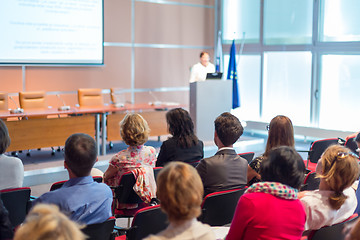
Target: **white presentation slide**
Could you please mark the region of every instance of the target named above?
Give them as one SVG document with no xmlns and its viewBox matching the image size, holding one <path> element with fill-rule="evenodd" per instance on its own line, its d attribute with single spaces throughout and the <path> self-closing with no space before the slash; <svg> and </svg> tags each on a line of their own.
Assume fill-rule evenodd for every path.
<svg viewBox="0 0 360 240">
<path fill-rule="evenodd" d="M 0 64 L 103 64 L 103 0 L 0 0 Z"/>
</svg>

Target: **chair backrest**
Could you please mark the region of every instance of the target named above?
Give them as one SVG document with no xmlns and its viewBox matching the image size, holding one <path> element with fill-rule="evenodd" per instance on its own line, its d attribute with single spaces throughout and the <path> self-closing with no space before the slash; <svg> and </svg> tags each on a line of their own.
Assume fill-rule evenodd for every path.
<svg viewBox="0 0 360 240">
<path fill-rule="evenodd" d="M 309 153 L 308 158 L 312 163 L 317 163 L 323 152 L 331 145 L 338 144 L 338 138 L 328 138 L 330 139 L 325 139 L 314 141 L 311 146 Z"/>
<path fill-rule="evenodd" d="M 146 237 L 151 234 L 156 234 L 163 230 L 168 226 L 168 222 L 167 215 L 161 211 L 159 204 L 155 206 L 147 207 L 137 211 L 133 219 L 131 228 L 127 232 L 126 237 L 127 235 L 127 240 L 140 240 Z"/>
<path fill-rule="evenodd" d="M 187 163 L 191 165 L 195 168 L 197 167 L 197 166 L 200 162 L 200 160 L 198 161 Z"/>
<path fill-rule="evenodd" d="M 110 88 L 110 93 L 111 101 L 114 105 L 118 105 L 125 104 L 125 97 L 123 92 L 121 91 L 124 89 L 120 88 Z"/>
<path fill-rule="evenodd" d="M 136 180 L 134 174 L 130 171 L 125 173 L 121 176 L 119 186 L 116 187 L 114 191 L 115 193 L 115 197 L 119 203 L 129 204 L 134 203 L 141 203 L 143 202 L 133 189 L 134 184 L 135 186 Z"/>
<path fill-rule="evenodd" d="M 50 188 L 50 191 L 53 191 L 58 189 L 62 187 L 65 182 L 67 182 L 67 180 L 63 180 L 65 181 L 59 181 L 52 184 Z"/>
<path fill-rule="evenodd" d="M 354 214 L 346 220 L 340 223 L 329 226 L 323 227 L 318 230 L 312 232 L 309 236 L 308 240 L 341 240 L 345 239 L 345 234 L 346 234 L 343 230 L 345 226 L 346 225 L 352 223 L 358 219 L 358 214 Z"/>
<path fill-rule="evenodd" d="M 4 92 L 0 92 L 0 110 L 5 111 L 7 111 L 9 107 L 8 106 L 8 93 Z"/>
<path fill-rule="evenodd" d="M 238 155 L 243 158 L 247 160 L 248 164 L 249 163 L 252 161 L 255 154 L 254 152 L 247 152 L 243 153 L 239 153 Z"/>
<path fill-rule="evenodd" d="M 211 226 L 222 226 L 231 223 L 238 201 L 241 196 L 245 192 L 246 188 L 236 189 L 224 191 L 217 192 L 209 194 L 204 198 L 202 205 L 202 213 L 198 219 L 202 222 L 210 225 Z"/>
<path fill-rule="evenodd" d="M 314 190 L 319 189 L 320 182 L 320 178 L 317 178 L 316 176 L 316 172 L 314 171 L 310 171 L 306 176 L 304 180 L 304 184 L 301 188 L 301 191 L 310 190 Z"/>
<path fill-rule="evenodd" d="M 46 93 L 43 91 L 35 91 L 33 92 L 19 92 L 19 99 L 20 107 L 24 109 L 24 110 L 31 109 L 41 109 L 43 110 L 48 108 L 46 100 Z"/>
<path fill-rule="evenodd" d="M 29 187 L 23 187 L 25 188 L 21 188 L 5 189 L 0 191 L 1 195 L 1 198 L 5 206 L 9 213 L 9 217 L 13 227 L 15 227 L 19 225 L 24 221 L 29 208 L 30 200 L 30 195 L 31 191 Z"/>
<path fill-rule="evenodd" d="M 59 181 L 52 184 L 50 188 L 50 191 L 53 191 L 58 189 L 62 187 L 64 183 L 68 181 L 69 180 L 65 180 L 63 181 Z M 93 179 L 95 182 L 102 183 L 103 178 L 100 176 L 93 176 Z"/>
<path fill-rule="evenodd" d="M 358 156 L 360 154 L 356 151 L 358 147 L 358 146 L 356 142 L 355 141 L 355 137 L 351 138 L 350 138 L 346 141 L 344 146 L 348 148 L 355 154 Z"/>
<path fill-rule="evenodd" d="M 78 89 L 78 100 L 80 107 L 89 106 L 103 106 L 104 102 L 103 100 L 102 89 L 94 88 L 88 88 L 84 89 Z"/>
<path fill-rule="evenodd" d="M 109 240 L 113 239 L 112 236 L 112 235 L 116 220 L 114 217 L 109 218 L 109 219 L 102 223 L 92 224 L 88 225 L 84 228 L 82 230 L 83 233 L 88 236 L 87 240 Z"/>
<path fill-rule="evenodd" d="M 155 167 L 156 168 L 153 168 L 154 172 L 154 176 L 156 182 L 157 181 L 157 177 L 159 173 L 163 167 Z"/>
</svg>

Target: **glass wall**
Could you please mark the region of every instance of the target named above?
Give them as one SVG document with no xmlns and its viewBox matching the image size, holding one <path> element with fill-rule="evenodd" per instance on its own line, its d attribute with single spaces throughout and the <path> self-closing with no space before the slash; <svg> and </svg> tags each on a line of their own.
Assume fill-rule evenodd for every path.
<svg viewBox="0 0 360 240">
<path fill-rule="evenodd" d="M 236 113 L 243 120 L 260 120 L 259 103 L 260 105 L 260 79 L 261 59 L 260 55 L 242 55 L 239 60 L 238 55 L 236 59 L 238 65 L 238 69 L 237 73 L 238 79 L 238 86 L 241 106 Z M 224 58 L 225 66 L 228 66 L 229 59 L 229 55 L 225 55 Z M 225 68 L 224 73 L 225 78 L 226 78 L 228 70 L 229 69 Z"/>
<path fill-rule="evenodd" d="M 360 95 L 356 93 L 360 87 L 360 29 L 357 25 L 360 20 L 360 1 L 356 0 L 262 0 L 258 1 L 244 0 L 224 0 L 222 8 L 223 49 L 229 49 L 230 42 L 235 36 L 239 50 L 242 34 L 235 34 L 231 32 L 246 32 L 246 39 L 238 68 L 238 78 L 241 94 L 241 108 L 246 115 L 251 116 L 251 120 L 259 120 L 267 122 L 276 115 L 281 114 L 289 116 L 296 125 L 318 127 L 328 129 L 352 131 L 360 130 L 359 120 L 356 113 Z M 227 61 L 225 61 L 224 69 L 227 69 Z M 253 25 L 253 30 L 248 30 Z M 258 41 L 255 40 L 258 35 Z M 224 51 L 225 55 L 229 53 Z"/>
<path fill-rule="evenodd" d="M 289 117 L 295 125 L 309 125 L 310 121 L 310 100 L 311 78 L 311 52 L 266 52 L 264 56 L 263 99 L 263 109 L 262 116 L 264 120 L 268 122 L 276 115 L 285 115 Z"/>
<path fill-rule="evenodd" d="M 321 6 L 321 19 L 320 40 L 325 41 L 331 42 L 344 41 L 360 41 L 360 27 L 359 29 L 360 16 L 359 12 L 360 8 L 360 1 L 356 0 L 323 0 Z"/>
<path fill-rule="evenodd" d="M 311 0 L 292 1 L 286 0 L 265 0 L 264 13 L 264 43 L 269 45 L 272 44 L 307 44 L 311 43 L 312 37 L 312 23 L 313 1 Z"/>
<path fill-rule="evenodd" d="M 223 21 L 223 36 L 224 40 L 229 42 L 234 39 L 241 39 L 245 33 L 245 38 L 247 43 L 258 43 L 260 38 L 260 0 L 241 0 L 243 1 L 235 0 L 223 0 L 223 9 L 225 10 L 223 13 L 224 16 Z"/>
<path fill-rule="evenodd" d="M 322 128 L 349 130 L 351 131 L 360 128 L 360 119 L 359 108 L 360 98 L 359 94 L 360 86 L 360 55 L 323 55 L 322 59 L 321 80 L 320 113 L 319 123 Z"/>
</svg>

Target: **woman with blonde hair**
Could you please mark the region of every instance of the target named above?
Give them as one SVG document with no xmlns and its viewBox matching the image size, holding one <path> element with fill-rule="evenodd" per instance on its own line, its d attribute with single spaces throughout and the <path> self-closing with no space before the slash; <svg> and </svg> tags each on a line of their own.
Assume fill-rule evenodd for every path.
<svg viewBox="0 0 360 240">
<path fill-rule="evenodd" d="M 282 115 L 278 115 L 272 119 L 270 123 L 267 127 L 268 132 L 268 137 L 266 145 L 265 152 L 260 156 L 251 161 L 249 165 L 247 174 L 248 184 L 250 185 L 261 180 L 260 171 L 260 167 L 263 160 L 267 158 L 271 150 L 277 147 L 282 146 L 288 146 L 294 148 L 295 144 L 294 135 L 294 129 L 291 120 L 287 117 Z"/>
<path fill-rule="evenodd" d="M 163 240 L 167 239 L 180 240 L 207 240 L 215 239 L 215 236 L 209 226 L 201 223 L 195 219 L 201 214 L 201 206 L 203 194 L 203 185 L 200 177 L 195 168 L 188 164 L 175 161 L 167 164 L 160 172 L 157 178 L 157 196 L 161 203 L 160 205 L 162 210 L 167 214 L 170 224 L 166 229 L 155 236 L 151 234 L 146 240 Z"/>
<path fill-rule="evenodd" d="M 127 114 L 120 123 L 120 134 L 123 140 L 129 147 L 126 149 L 121 151 L 114 155 L 110 161 L 109 166 L 104 175 L 104 182 L 108 185 L 114 187 L 119 185 L 121 177 L 125 172 L 132 171 L 137 175 L 141 174 L 141 179 L 144 179 L 144 188 L 140 190 L 142 199 L 148 203 L 155 197 L 156 187 L 153 171 L 153 167 L 155 167 L 156 157 L 156 152 L 154 148 L 150 146 L 146 146 L 143 144 L 147 141 L 150 130 L 146 121 L 140 114 Z M 121 214 L 124 209 L 131 209 L 135 210 L 139 206 L 136 204 L 117 204 L 116 209 L 121 212 L 114 212 Z M 143 191 L 145 188 L 146 192 Z"/>
<path fill-rule="evenodd" d="M 320 185 L 318 190 L 300 192 L 299 198 L 305 207 L 307 217 L 305 226 L 305 230 L 313 230 L 318 229 L 324 226 L 329 226 L 344 221 L 352 215 L 357 205 L 355 191 L 350 187 L 359 176 L 359 165 L 356 157 L 352 155 L 349 149 L 339 145 L 334 145 L 327 148 L 320 159 L 318 163 L 316 171 L 320 179 Z"/>
<path fill-rule="evenodd" d="M 24 224 L 21 225 L 15 233 L 14 240 L 21 240 L 25 239 L 38 240 L 85 240 L 86 236 L 82 232 L 79 225 L 71 220 L 58 210 L 60 209 L 55 205 L 37 204 L 31 211 L 27 216 Z"/>
</svg>

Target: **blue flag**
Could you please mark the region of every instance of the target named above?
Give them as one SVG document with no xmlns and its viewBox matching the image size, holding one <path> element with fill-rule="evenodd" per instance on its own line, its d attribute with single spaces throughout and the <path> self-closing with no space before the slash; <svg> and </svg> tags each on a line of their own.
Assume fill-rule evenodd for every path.
<svg viewBox="0 0 360 240">
<path fill-rule="evenodd" d="M 238 89 L 237 78 L 237 69 L 236 58 L 236 53 L 235 40 L 233 40 L 230 51 L 230 55 L 228 71 L 227 79 L 233 81 L 233 99 L 232 108 L 234 109 L 238 107 L 240 107 L 240 102 Z"/>
</svg>

